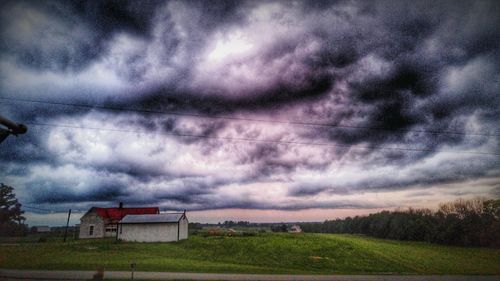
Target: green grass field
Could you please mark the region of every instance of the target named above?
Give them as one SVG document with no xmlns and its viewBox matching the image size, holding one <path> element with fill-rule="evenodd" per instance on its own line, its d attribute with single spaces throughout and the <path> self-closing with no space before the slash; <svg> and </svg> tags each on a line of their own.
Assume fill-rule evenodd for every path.
<svg viewBox="0 0 500 281">
<path fill-rule="evenodd" d="M 205 237 L 198 235 L 192 236 L 187 240 L 174 243 L 136 243 L 116 242 L 112 239 L 98 240 L 72 240 L 66 243 L 50 240 L 44 243 L 38 243 L 25 239 L 21 241 L 3 241 L 0 245 L 0 268 L 19 269 L 61 269 L 94 270 L 99 266 L 104 266 L 106 270 L 129 270 L 129 265 L 132 260 L 136 262 L 138 271 L 222 272 L 227 273 L 279 273 L 302 274 L 500 274 L 500 249 L 451 247 L 417 242 L 406 242 L 378 239 L 348 235 L 322 234 L 290 234 L 262 233 L 255 236 L 243 237 Z"/>
</svg>

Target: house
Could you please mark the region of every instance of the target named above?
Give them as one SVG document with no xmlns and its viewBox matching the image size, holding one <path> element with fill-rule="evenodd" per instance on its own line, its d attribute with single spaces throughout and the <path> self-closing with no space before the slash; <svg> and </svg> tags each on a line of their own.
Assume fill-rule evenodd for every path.
<svg viewBox="0 0 500 281">
<path fill-rule="evenodd" d="M 227 235 L 230 236 L 235 236 L 237 232 L 235 232 L 237 231 L 231 228 L 230 227 L 227 231 Z"/>
<path fill-rule="evenodd" d="M 298 233 L 302 232 L 302 231 L 299 225 L 292 225 L 289 230 L 288 232 L 293 233 Z"/>
<path fill-rule="evenodd" d="M 182 240 L 188 238 L 188 220 L 185 211 L 181 213 L 164 213 L 148 215 L 127 215 L 119 222 L 119 226 L 117 238 L 126 241 L 149 242 L 169 242 Z"/>
<path fill-rule="evenodd" d="M 79 234 L 79 238 L 93 238 L 116 237 L 117 233 L 117 226 L 119 221 L 127 215 L 138 214 L 159 214 L 159 207 L 124 208 L 122 203 L 120 203 L 118 208 L 107 208 L 93 207 L 82 216 L 81 221 Z"/>
<path fill-rule="evenodd" d="M 35 226 L 33 227 L 32 228 L 33 232 L 38 233 L 46 233 L 51 231 L 49 226 Z"/>
</svg>

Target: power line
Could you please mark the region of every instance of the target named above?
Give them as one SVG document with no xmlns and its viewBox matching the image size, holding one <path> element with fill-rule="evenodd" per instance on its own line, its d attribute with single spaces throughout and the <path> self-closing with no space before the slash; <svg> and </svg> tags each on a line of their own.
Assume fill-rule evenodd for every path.
<svg viewBox="0 0 500 281">
<path fill-rule="evenodd" d="M 48 212 L 53 213 L 63 213 L 67 212 L 67 210 L 57 211 L 58 210 L 53 210 L 42 208 L 31 206 L 32 205 L 20 204 L 22 205 L 21 208 L 33 209 L 36 210 Z M 78 213 L 83 212 L 82 210 L 74 209 L 72 209 L 73 213 Z"/>
<path fill-rule="evenodd" d="M 45 211 L 53 213 L 54 211 L 52 210 L 41 208 L 31 206 L 22 204 L 22 208 L 34 209 L 36 210 Z"/>
<path fill-rule="evenodd" d="M 167 135 L 183 137 L 199 138 L 220 140 L 262 143 L 284 144 L 289 145 L 321 146 L 326 147 L 336 147 L 360 149 L 381 150 L 394 150 L 416 152 L 438 152 L 438 151 L 430 149 L 405 148 L 395 147 L 386 147 L 378 146 L 364 147 L 351 145 L 335 144 L 327 143 L 305 142 L 274 140 L 255 139 L 247 138 L 217 137 L 213 136 L 189 134 L 172 133 L 164 132 L 163 135 Z M 90 127 L 60 124 L 36 123 L 27 123 L 25 124 L 36 126 L 46 126 L 68 128 L 76 129 L 108 131 L 132 133 L 150 133 L 143 131 L 129 130 L 105 128 Z M 488 155 L 500 155 L 500 154 L 472 151 L 439 151 L 439 152 L 465 154 Z"/>
<path fill-rule="evenodd" d="M 403 133 L 421 133 L 439 135 L 443 134 L 454 135 L 483 136 L 491 137 L 496 136 L 500 136 L 500 134 L 469 133 L 446 131 L 412 130 L 406 129 L 396 129 L 376 127 L 349 125 L 327 124 L 322 123 L 304 122 L 295 121 L 273 120 L 241 117 L 199 114 L 168 111 L 166 111 L 143 109 L 138 109 L 119 107 L 83 104 L 56 102 L 25 99 L 5 97 L 0 97 L 0 99 L 10 101 L 30 103 L 38 103 L 65 106 L 69 106 L 94 109 L 99 109 L 115 111 L 123 111 L 144 113 L 151 114 L 156 114 L 202 118 L 218 119 L 242 121 L 247 121 L 267 123 L 285 124 L 294 125 L 319 127 L 336 128 L 359 129 L 386 131 L 391 131 Z"/>
</svg>

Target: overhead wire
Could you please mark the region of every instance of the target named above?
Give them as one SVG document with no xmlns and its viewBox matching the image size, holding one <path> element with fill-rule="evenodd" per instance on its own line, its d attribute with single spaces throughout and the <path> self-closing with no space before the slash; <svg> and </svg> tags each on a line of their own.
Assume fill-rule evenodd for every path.
<svg viewBox="0 0 500 281">
<path fill-rule="evenodd" d="M 47 209 L 38 207 L 33 207 L 35 206 L 25 204 L 21 204 L 21 208 L 33 209 L 34 210 L 43 211 L 51 213 L 56 213 L 67 212 L 67 210 L 62 211 L 56 210 Z M 77 209 L 73 209 L 72 207 L 72 213 L 79 213 L 84 211 Z"/>
<path fill-rule="evenodd" d="M 35 210 L 42 211 L 51 212 L 51 213 L 55 212 L 54 210 L 44 209 L 45 208 L 34 207 L 29 205 L 21 204 L 22 206 L 22 208 L 34 209 Z"/>
<path fill-rule="evenodd" d="M 245 121 L 282 124 L 305 126 L 323 127 L 334 128 L 361 129 L 369 130 L 388 131 L 410 133 L 421 133 L 439 135 L 443 134 L 454 135 L 483 136 L 489 137 L 496 136 L 500 136 L 500 134 L 472 133 L 469 133 L 446 131 L 412 130 L 408 129 L 400 129 L 364 126 L 351 125 L 331 124 L 308 122 L 292 121 L 288 121 L 276 119 L 271 120 L 265 119 L 243 117 L 231 116 L 211 115 L 159 110 L 141 109 L 120 107 L 100 105 L 83 104 L 77 103 L 57 102 L 26 99 L 6 97 L 0 97 L 0 99 L 9 101 L 29 103 L 37 103 L 64 106 L 68 106 L 92 109 L 98 109 L 116 111 L 122 111 L 143 113 L 152 114 L 158 114 L 176 116 L 181 116 L 199 118 L 220 119 L 238 121 Z"/>
</svg>

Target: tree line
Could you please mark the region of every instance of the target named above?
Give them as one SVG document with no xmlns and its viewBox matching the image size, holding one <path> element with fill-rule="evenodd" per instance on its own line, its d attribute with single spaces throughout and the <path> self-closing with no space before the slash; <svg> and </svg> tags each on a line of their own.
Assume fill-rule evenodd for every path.
<svg viewBox="0 0 500 281">
<path fill-rule="evenodd" d="M 428 209 L 418 209 L 410 208 L 405 210 L 385 211 L 364 216 L 349 217 L 342 219 L 328 220 L 322 223 L 304 223 L 300 225 L 304 232 L 360 234 L 382 238 L 402 240 L 421 241 L 443 244 L 466 246 L 491 246 L 496 247 L 500 246 L 500 200 L 488 200 L 477 198 L 468 200 L 461 199 L 451 202 L 441 203 L 436 211 Z"/>
<path fill-rule="evenodd" d="M 246 227 L 250 226 L 251 223 L 248 221 L 234 221 L 230 220 L 228 221 L 224 221 L 224 223 L 220 224 L 220 223 L 218 224 L 224 227 L 232 227 L 237 226 L 242 227 Z"/>
</svg>

